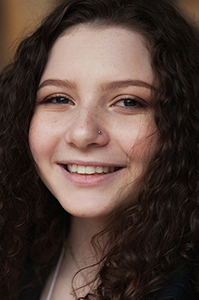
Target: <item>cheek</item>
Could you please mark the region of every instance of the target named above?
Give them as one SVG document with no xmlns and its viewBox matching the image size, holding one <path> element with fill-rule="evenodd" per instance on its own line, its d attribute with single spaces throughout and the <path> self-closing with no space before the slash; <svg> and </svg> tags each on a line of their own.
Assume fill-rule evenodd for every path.
<svg viewBox="0 0 199 300">
<path fill-rule="evenodd" d="M 50 125 L 49 126 L 50 122 L 39 117 L 40 116 L 34 115 L 30 125 L 29 136 L 29 143 L 32 154 L 36 162 L 40 162 L 40 159 L 44 159 L 48 157 L 53 150 L 56 144 L 56 139 L 55 134 L 52 129 Z"/>
<path fill-rule="evenodd" d="M 123 149 L 128 157 L 129 163 L 135 167 L 137 166 L 143 169 L 147 166 L 149 162 L 155 151 L 158 139 L 157 127 L 155 125 L 153 121 L 136 128 L 132 127 L 128 134 L 124 135 L 123 136 L 123 140 L 121 144 Z"/>
<path fill-rule="evenodd" d="M 143 166 L 147 166 L 149 162 L 155 151 L 157 143 L 157 135 L 158 134 L 154 133 L 151 135 L 146 135 L 142 140 L 138 139 L 133 150 L 132 154 L 135 153 L 135 154 L 141 162 L 142 162 Z"/>
</svg>

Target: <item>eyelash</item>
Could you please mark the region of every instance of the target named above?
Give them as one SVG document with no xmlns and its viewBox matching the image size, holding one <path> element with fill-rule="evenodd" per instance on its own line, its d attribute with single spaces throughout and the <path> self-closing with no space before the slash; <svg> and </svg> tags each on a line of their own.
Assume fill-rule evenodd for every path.
<svg viewBox="0 0 199 300">
<path fill-rule="evenodd" d="M 68 97 L 60 95 L 55 95 L 48 97 L 44 99 L 41 103 L 44 104 L 48 103 L 57 104 L 70 104 L 74 105 L 74 102 Z M 56 102 L 55 101 L 59 100 L 61 99 L 64 101 L 59 101 L 58 103 Z M 54 100 L 54 103 L 53 101 Z"/>
<path fill-rule="evenodd" d="M 144 104 L 137 100 L 137 99 L 129 97 L 127 97 L 125 98 L 120 99 L 114 103 L 116 104 L 114 105 L 121 107 L 129 108 L 134 109 L 137 107 L 143 107 L 144 105 Z M 118 105 L 119 102 L 124 102 L 125 104 L 125 100 L 127 105 Z M 131 105 L 133 104 L 134 104 L 136 105 Z M 130 105 L 128 105 L 129 103 Z"/>
<path fill-rule="evenodd" d="M 134 98 L 128 97 L 124 98 L 126 97 L 119 99 L 118 99 L 115 103 L 111 105 L 111 107 L 115 106 L 120 107 L 122 107 L 126 109 L 135 109 L 138 107 L 143 107 L 147 105 L 145 105 L 136 99 Z M 44 104 L 51 103 L 56 105 L 57 104 L 69 104 L 74 105 L 74 102 L 68 97 L 61 95 L 53 95 L 44 99 L 41 103 Z M 124 102 L 124 105 L 119 105 L 120 102 Z M 126 102 L 127 105 L 125 105 L 125 100 Z M 128 105 L 129 104 L 131 105 Z"/>
</svg>

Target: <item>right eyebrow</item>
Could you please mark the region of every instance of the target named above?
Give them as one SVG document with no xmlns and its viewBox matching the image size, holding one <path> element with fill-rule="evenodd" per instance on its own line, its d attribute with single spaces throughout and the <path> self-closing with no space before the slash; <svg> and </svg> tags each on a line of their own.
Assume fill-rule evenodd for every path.
<svg viewBox="0 0 199 300">
<path fill-rule="evenodd" d="M 76 89 L 76 84 L 71 82 L 67 80 L 52 79 L 48 79 L 44 81 L 39 85 L 38 90 L 38 91 L 44 87 L 47 86 L 51 86 L 66 87 L 72 89 Z"/>
</svg>

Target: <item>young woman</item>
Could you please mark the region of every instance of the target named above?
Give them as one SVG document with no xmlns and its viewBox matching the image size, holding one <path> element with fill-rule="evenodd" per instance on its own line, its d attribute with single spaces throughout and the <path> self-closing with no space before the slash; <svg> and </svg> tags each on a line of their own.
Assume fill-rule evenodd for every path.
<svg viewBox="0 0 199 300">
<path fill-rule="evenodd" d="M 2 299 L 34 300 L 73 299 L 120 299 L 124 300 L 163 299 L 197 299 L 198 282 L 199 210 L 198 194 L 199 188 L 198 137 L 199 123 L 199 31 L 181 16 L 177 9 L 166 0 L 65 0 L 42 24 L 36 32 L 22 42 L 17 51 L 13 63 L 2 71 L 0 79 L 0 154 L 0 193 L 1 197 L 0 214 L 1 245 L 0 294 Z"/>
</svg>

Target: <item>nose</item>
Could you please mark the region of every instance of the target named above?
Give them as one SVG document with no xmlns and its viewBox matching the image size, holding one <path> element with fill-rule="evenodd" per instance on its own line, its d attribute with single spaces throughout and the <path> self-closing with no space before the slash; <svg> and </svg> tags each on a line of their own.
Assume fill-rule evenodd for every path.
<svg viewBox="0 0 199 300">
<path fill-rule="evenodd" d="M 65 140 L 69 145 L 83 149 L 87 149 L 89 147 L 101 147 L 106 145 L 109 141 L 109 135 L 103 124 L 103 117 L 100 117 L 97 113 L 90 110 L 83 109 L 79 111 L 79 112 L 67 128 L 65 135 Z"/>
</svg>

